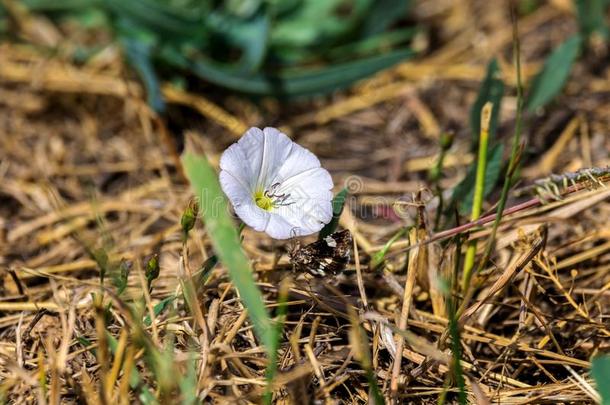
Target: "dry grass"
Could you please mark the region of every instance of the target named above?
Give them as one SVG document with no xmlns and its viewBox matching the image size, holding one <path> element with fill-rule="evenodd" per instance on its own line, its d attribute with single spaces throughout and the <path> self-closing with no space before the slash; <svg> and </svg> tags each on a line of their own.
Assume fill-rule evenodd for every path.
<svg viewBox="0 0 610 405">
<path fill-rule="evenodd" d="M 0 44 L 0 393 L 9 403 L 132 403 L 142 386 L 130 388 L 130 370 L 136 370 L 160 402 L 175 403 L 178 383 L 191 364 L 198 397 L 212 402 L 259 402 L 265 388 L 265 357 L 224 269 L 218 265 L 197 289 L 199 309 L 189 309 L 179 292 L 213 252 L 201 220 L 183 247 L 179 220 L 191 197 L 177 160 L 184 131 L 191 131 L 213 160 L 249 126 L 279 125 L 320 158 L 333 175 L 338 189 L 345 183 L 352 193 L 340 224 L 352 230 L 357 244 L 356 261 L 336 280 L 296 280 L 292 283 L 275 387 L 276 401 L 304 403 L 313 398 L 331 403 L 366 403 L 369 395 L 367 379 L 358 360 L 363 354 L 349 337 L 350 315 L 355 308 L 365 330 L 372 366 L 382 391 L 403 403 L 432 403 L 451 385 L 446 302 L 437 282 L 439 275 L 452 274 L 456 257 L 455 244 L 439 240 L 404 253 L 406 247 L 435 235 L 431 227 L 435 211 L 425 171 L 436 161 L 440 131 L 454 130 L 457 140 L 447 156 L 442 187 L 448 189 L 457 183 L 473 158 L 469 150 L 468 112 L 490 56 L 498 56 L 509 95 L 514 93 L 515 77 L 510 63 L 511 31 L 508 15 L 499 7 L 475 0 L 452 8 L 449 2 L 429 1 L 417 6 L 418 17 L 438 33 L 427 57 L 400 66 L 329 99 L 288 107 L 269 100 L 256 103 L 233 96 L 204 97 L 166 87 L 164 93 L 172 107 L 167 118 L 156 117 L 144 103 L 141 89 L 126 71 L 117 54 L 109 51 L 107 60 L 78 68 L 22 45 Z M 529 188 L 511 195 L 508 206 L 519 207 L 503 219 L 490 265 L 475 278 L 476 293 L 460 317 L 463 364 L 470 400 L 479 403 L 592 403 L 598 398 L 588 373 L 592 355 L 610 350 L 610 194 L 607 175 L 568 189 L 561 199 L 537 198 Z M 524 136 L 528 141 L 519 188 L 551 174 L 610 165 L 610 90 L 606 48 L 581 59 L 564 95 L 542 114 L 528 117 Z M 530 77 L 550 49 L 575 28 L 568 1 L 552 1 L 520 21 L 525 77 Z M 243 244 L 269 308 L 276 307 L 279 281 L 291 273 L 284 246 L 246 228 Z M 395 201 L 424 202 L 420 213 L 429 225 L 393 244 L 382 269 L 369 269 L 370 258 L 400 229 L 415 223 L 418 211 L 409 204 L 397 216 Z M 110 282 L 102 295 L 96 248 L 106 251 L 111 268 L 123 260 L 131 266 L 128 290 L 118 298 Z M 514 125 L 514 98 L 504 99 L 498 135 L 507 143 Z M 125 303 L 141 302 L 139 315 L 151 314 L 153 306 L 174 294 L 178 297 L 147 326 Z M 159 254 L 161 272 L 148 295 L 142 270 L 151 254 Z M 155 370 L 147 356 L 162 353 L 170 341 L 171 369 Z M 490 223 L 474 229 L 469 237 L 486 240 Z M 396 333 L 395 325 L 410 332 L 404 336 Z"/>
</svg>

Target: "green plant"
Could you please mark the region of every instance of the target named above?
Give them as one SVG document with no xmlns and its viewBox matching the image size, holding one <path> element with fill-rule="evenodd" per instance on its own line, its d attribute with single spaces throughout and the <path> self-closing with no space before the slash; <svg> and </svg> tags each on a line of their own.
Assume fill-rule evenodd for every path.
<svg viewBox="0 0 610 405">
<path fill-rule="evenodd" d="M 56 19 L 75 18 L 83 26 L 97 25 L 110 30 L 121 45 L 128 61 L 140 76 L 147 89 L 149 102 L 156 110 L 163 110 L 164 106 L 159 84 L 161 72 L 176 71 L 197 76 L 217 85 L 248 94 L 290 97 L 327 93 L 388 67 L 413 55 L 409 44 L 417 30 L 413 27 L 395 27 L 396 23 L 406 18 L 410 0 L 358 0 L 351 2 L 341 0 L 313 1 L 299 0 L 187 1 L 169 0 L 76 0 L 61 2 L 50 0 L 24 0 L 23 4 L 32 12 L 45 13 Z"/>
</svg>

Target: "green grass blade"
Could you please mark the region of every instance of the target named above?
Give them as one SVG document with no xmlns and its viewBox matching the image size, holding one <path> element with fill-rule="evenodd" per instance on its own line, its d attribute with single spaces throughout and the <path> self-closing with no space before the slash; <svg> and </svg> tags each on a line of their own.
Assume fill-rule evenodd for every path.
<svg viewBox="0 0 610 405">
<path fill-rule="evenodd" d="M 407 234 L 409 228 L 402 228 L 385 244 L 383 248 L 372 257 L 370 267 L 374 269 L 383 264 L 385 260 L 385 257 L 391 246 L 400 238 Z"/>
<path fill-rule="evenodd" d="M 273 346 L 270 351 L 271 353 L 265 375 L 267 386 L 263 398 L 263 402 L 266 404 L 271 404 L 273 397 L 273 381 L 277 372 L 278 350 L 280 346 L 281 339 L 288 308 L 287 302 L 289 297 L 290 281 L 289 279 L 284 279 L 280 285 L 278 296 L 278 302 L 276 322 L 273 328 Z"/>
<path fill-rule="evenodd" d="M 273 75 L 266 73 L 254 75 L 244 75 L 229 67 L 200 58 L 192 62 L 187 68 L 196 75 L 215 84 L 237 91 L 257 95 L 273 95 L 285 98 L 290 98 L 327 93 L 345 87 L 354 82 L 407 59 L 413 56 L 415 52 L 409 49 L 402 49 L 385 54 L 321 68 L 293 70 L 289 71 L 285 70 Z"/>
<path fill-rule="evenodd" d="M 203 33 L 204 26 L 201 21 L 201 17 L 204 11 L 202 7 L 192 9 L 188 9 L 176 6 L 172 7 L 166 2 L 147 0 L 102 0 L 106 9 L 112 11 L 118 18 L 125 18 L 134 22 L 135 25 L 141 28 L 145 27 L 153 31 L 162 35 L 166 39 L 178 37 L 183 39 L 199 37 Z"/>
<path fill-rule="evenodd" d="M 166 307 L 174 301 L 176 297 L 172 295 L 165 298 L 158 303 L 153 307 L 153 312 L 156 318 Z M 145 326 L 150 326 L 152 321 L 151 320 L 150 315 L 146 315 L 144 318 L 143 322 Z"/>
<path fill-rule="evenodd" d="M 450 295 L 446 296 L 448 307 L 449 315 L 449 330 L 451 337 L 451 349 L 453 361 L 452 367 L 455 380 L 458 390 L 458 403 L 461 405 L 467 405 L 467 399 L 464 376 L 461 361 L 461 349 L 460 332 L 457 317 L 455 310 L 455 304 Z"/>
<path fill-rule="evenodd" d="M 525 107 L 529 111 L 533 111 L 546 105 L 563 89 L 571 71 L 572 67 L 578 56 L 583 42 L 581 35 L 573 35 L 553 51 L 545 62 L 543 67 L 534 79 Z"/>
<path fill-rule="evenodd" d="M 329 223 L 325 225 L 319 233 L 319 239 L 322 239 L 336 231 L 339 221 L 339 219 L 343 210 L 344 206 L 348 193 L 347 188 L 343 188 L 334 198 L 332 204 L 333 213 L 333 217 Z"/>
<path fill-rule="evenodd" d="M 228 213 L 228 206 L 219 184 L 217 174 L 204 156 L 187 152 L 182 156 L 182 161 L 185 171 L 195 195 L 199 198 L 200 212 L 215 250 L 221 262 L 227 269 L 244 305 L 247 309 L 253 324 L 255 332 L 269 353 L 273 346 L 274 334 L 269 315 L 265 307 L 261 293 L 257 287 L 248 261 L 241 247 L 238 233 L 234 223 Z"/>
</svg>

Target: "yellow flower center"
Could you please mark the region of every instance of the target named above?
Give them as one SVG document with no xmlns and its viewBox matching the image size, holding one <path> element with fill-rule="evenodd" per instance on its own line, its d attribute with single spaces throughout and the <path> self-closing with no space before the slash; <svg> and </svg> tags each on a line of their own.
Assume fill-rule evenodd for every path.
<svg viewBox="0 0 610 405">
<path fill-rule="evenodd" d="M 269 211 L 273 208 L 273 200 L 263 191 L 256 191 L 254 195 L 255 202 L 257 206 L 264 210 Z"/>
</svg>

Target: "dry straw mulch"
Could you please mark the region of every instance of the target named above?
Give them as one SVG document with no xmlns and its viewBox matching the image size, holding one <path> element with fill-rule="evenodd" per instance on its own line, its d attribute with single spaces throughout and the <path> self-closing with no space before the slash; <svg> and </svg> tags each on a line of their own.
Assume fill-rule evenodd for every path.
<svg viewBox="0 0 610 405">
<path fill-rule="evenodd" d="M 169 117 L 159 118 L 146 107 L 140 86 L 125 69 L 115 49 L 109 49 L 106 58 L 84 66 L 75 66 L 22 45 L 0 44 L 0 392 L 10 403 L 90 403 L 135 400 L 124 367 L 136 368 L 153 389 L 160 380 L 151 374 L 138 347 L 134 321 L 123 302 L 143 299 L 148 309 L 172 295 L 179 296 L 144 329 L 151 345 L 162 349 L 171 336 L 175 367 L 166 378 L 186 372 L 189 357 L 194 357 L 199 397 L 218 402 L 258 402 L 264 388 L 264 357 L 224 268 L 219 264 L 198 289 L 199 311 L 190 311 L 181 296 L 183 281 L 213 253 L 201 220 L 183 247 L 179 219 L 192 198 L 177 159 L 187 129 L 216 165 L 220 152 L 249 126 L 280 125 L 300 143 L 314 151 L 333 175 L 338 189 L 345 184 L 352 191 L 340 225 L 351 229 L 357 243 L 357 260 L 336 280 L 306 280 L 294 274 L 280 355 L 276 400 L 303 403 L 313 398 L 333 403 L 366 403 L 369 387 L 348 335 L 350 324 L 347 307 L 356 307 L 365 328 L 377 381 L 384 393 L 397 386 L 396 398 L 403 403 L 433 403 L 449 383 L 446 303 L 436 281 L 440 273 L 451 272 L 456 256 L 453 245 L 438 241 L 405 254 L 406 236 L 392 246 L 384 269 L 369 270 L 370 258 L 402 227 L 416 223 L 418 198 L 423 202 L 428 235 L 413 235 L 420 239 L 431 236 L 434 208 L 426 172 L 435 161 L 440 133 L 453 130 L 457 138 L 448 156 L 441 186 L 448 189 L 458 182 L 474 158 L 469 149 L 468 112 L 491 55 L 498 57 L 507 88 L 498 136 L 508 145 L 514 124 L 514 73 L 510 63 L 511 31 L 508 13 L 488 2 L 467 2 L 467 8 L 429 1 L 417 6 L 417 17 L 437 33 L 428 56 L 401 65 L 333 98 L 289 107 L 266 99 L 257 103 L 233 96 L 205 97 L 167 87 L 163 91 L 170 105 Z M 509 403 L 592 403 L 598 398 L 588 372 L 592 356 L 610 349 L 610 190 L 605 176 L 581 179 L 577 186 L 548 187 L 540 199 L 528 186 L 552 173 L 565 173 L 588 167 L 607 167 L 610 162 L 610 92 L 607 50 L 602 47 L 579 62 L 563 96 L 541 114 L 526 117 L 525 149 L 519 195 L 512 193 L 508 207 L 522 207 L 503 219 L 491 263 L 476 279 L 478 289 L 462 319 L 461 347 L 470 400 Z M 520 20 L 525 78 L 530 78 L 551 48 L 576 29 L 568 1 L 553 1 Z M 277 301 L 278 281 L 291 274 L 285 251 L 290 247 L 245 229 L 243 245 L 271 310 Z M 109 263 L 131 265 L 128 290 L 120 300 L 109 292 L 103 305 L 110 305 L 104 329 L 103 309 L 94 297 L 100 295 L 99 249 L 105 250 Z M 159 254 L 161 274 L 147 295 L 142 267 L 152 254 Z M 389 325 L 405 326 L 414 335 L 401 344 Z M 116 338 L 123 363 L 108 354 L 109 336 Z M 475 229 L 470 238 L 487 238 L 489 224 Z M 402 362 L 393 373 L 394 357 L 402 344 Z M 163 402 L 177 400 L 159 390 Z"/>
</svg>

